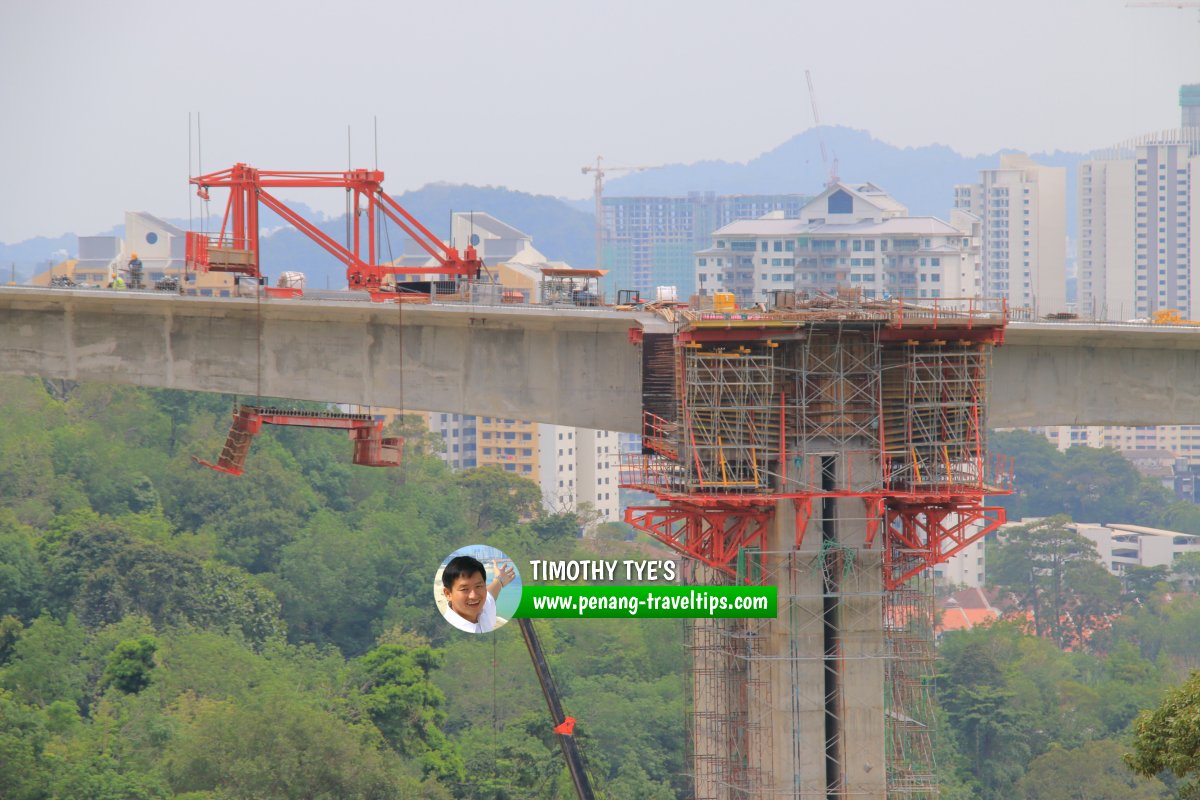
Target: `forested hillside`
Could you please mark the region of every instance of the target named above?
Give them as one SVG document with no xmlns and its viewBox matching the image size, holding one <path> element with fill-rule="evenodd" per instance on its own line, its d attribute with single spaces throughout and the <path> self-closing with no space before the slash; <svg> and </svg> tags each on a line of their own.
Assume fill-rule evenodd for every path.
<svg viewBox="0 0 1200 800">
<path fill-rule="evenodd" d="M 215 457 L 223 442 L 234 397 L 0 378 L 0 800 L 237 799 L 241 798 L 564 800 L 574 797 L 521 636 L 512 624 L 484 637 L 460 634 L 441 621 L 432 602 L 433 575 L 441 559 L 462 545 L 485 541 L 518 558 L 643 557 L 645 544 L 577 539 L 575 517 L 539 514 L 537 486 L 499 471 L 449 472 L 431 452 L 439 443 L 410 421 L 403 469 L 353 468 L 344 433 L 294 429 L 269 430 L 256 440 L 242 479 L 199 468 L 190 456 Z M 1200 563 L 1130 574 L 1123 583 L 1104 572 L 1058 517 L 990 544 L 989 569 L 1007 613 L 999 623 L 944 636 L 939 649 L 937 758 L 946 800 L 1169 797 L 1172 776 L 1135 777 L 1122 760 L 1134 747 L 1135 718 L 1200 664 L 1200 600 L 1193 592 Z M 690 664 L 680 621 L 590 618 L 537 623 L 601 798 L 665 800 L 689 797 L 687 746 Z M 1020 514 L 1068 510 L 1087 519 L 1169 522 L 1195 513 L 1129 475 L 1128 464 L 1103 451 L 1057 454 L 1022 433 L 995 437 L 997 446 L 1020 455 L 1028 478 L 1010 502 Z M 1143 738 L 1142 768 L 1154 776 L 1163 755 Z"/>
<path fill-rule="evenodd" d="M 542 516 L 520 523 L 538 505 L 537 487 L 485 469 L 454 476 L 427 449 L 431 443 L 413 430 L 402 470 L 352 468 L 345 433 L 282 429 L 257 438 L 244 477 L 234 478 L 197 467 L 189 456 L 215 457 L 224 439 L 233 398 L 95 385 L 74 386 L 0 377 L 0 799 L 121 800 L 132 798 L 561 798 L 572 793 L 541 694 L 516 625 L 479 638 L 457 633 L 438 616 L 432 598 L 434 572 L 443 557 L 464 544 L 488 542 L 518 557 L 569 557 L 578 544 L 573 516 Z M 685 796 L 684 740 L 686 655 L 679 621 L 592 620 L 539 626 L 592 772 L 606 798 Z"/>
</svg>

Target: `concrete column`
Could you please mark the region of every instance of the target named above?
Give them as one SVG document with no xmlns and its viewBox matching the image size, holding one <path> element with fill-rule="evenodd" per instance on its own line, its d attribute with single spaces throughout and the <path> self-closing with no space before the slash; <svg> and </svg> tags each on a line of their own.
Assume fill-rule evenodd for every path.
<svg viewBox="0 0 1200 800">
<path fill-rule="evenodd" d="M 814 800 L 841 795 L 882 800 L 886 797 L 881 557 L 878 548 L 865 550 L 865 505 L 857 498 L 836 498 L 824 507 L 829 517 L 823 519 L 821 498 L 815 498 L 800 549 L 796 550 L 796 515 L 792 500 L 779 501 L 763 562 L 770 580 L 779 586 L 779 613 L 776 619 L 758 622 L 747 677 L 748 778 L 752 780 L 750 796 Z M 847 570 L 833 569 L 838 591 L 827 600 L 820 560 L 823 530 L 833 532 L 836 544 L 850 547 L 854 562 Z M 849 472 L 842 456 L 835 456 L 834 478 L 842 487 L 850 474 L 867 476 L 869 464 L 856 464 Z M 789 466 L 792 471 L 820 474 L 820 456 L 808 456 Z"/>
</svg>

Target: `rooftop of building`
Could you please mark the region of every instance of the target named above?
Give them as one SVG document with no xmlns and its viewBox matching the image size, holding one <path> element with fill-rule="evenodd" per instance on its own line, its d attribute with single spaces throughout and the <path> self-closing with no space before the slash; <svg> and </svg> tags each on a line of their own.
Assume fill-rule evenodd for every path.
<svg viewBox="0 0 1200 800">
<path fill-rule="evenodd" d="M 1135 158 L 1139 147 L 1178 145 L 1188 145 L 1190 155 L 1200 155 L 1200 128 L 1174 128 L 1152 132 L 1120 142 L 1113 146 L 1095 151 L 1089 154 L 1088 160 L 1097 161 L 1126 160 Z"/>
<path fill-rule="evenodd" d="M 971 588 L 956 592 L 938 603 L 941 612 L 938 627 L 939 633 L 957 630 L 968 630 L 978 625 L 994 621 L 1000 617 L 1000 611 L 989 600 L 983 589 Z"/>
<path fill-rule="evenodd" d="M 184 237 L 186 232 L 182 229 L 165 220 L 144 211 L 139 211 L 135 212 L 126 212 L 126 228 L 128 229 L 130 221 L 134 219 L 141 222 L 149 227 L 156 228 L 163 231 L 172 236 Z"/>
<path fill-rule="evenodd" d="M 750 220 L 739 220 L 726 225 L 714 232 L 713 237 L 728 236 L 776 236 L 785 237 L 810 235 L 817 236 L 825 235 L 920 236 L 962 236 L 963 232 L 946 222 L 935 217 L 893 217 L 878 222 L 869 220 L 846 223 L 815 222 L 809 223 L 794 219 L 763 218 Z"/>
<path fill-rule="evenodd" d="M 754 236 L 788 236 L 795 235 L 805 224 L 796 219 L 759 218 L 761 219 L 737 220 L 714 231 L 714 236 L 737 236 L 741 235 Z"/>
<path fill-rule="evenodd" d="M 533 239 L 530 235 L 504 222 L 485 212 L 475 211 L 471 212 L 455 212 L 454 216 L 456 221 L 470 232 L 482 236 L 486 235 L 500 239 L 515 239 L 528 240 Z"/>
<path fill-rule="evenodd" d="M 960 236 L 962 232 L 945 222 L 935 217 L 893 217 L 880 222 L 864 221 L 846 224 L 828 223 L 815 223 L 808 225 L 802 233 L 818 234 L 829 233 L 885 235 L 913 234 L 922 235 Z"/>
<path fill-rule="evenodd" d="M 947 605 L 956 604 L 962 608 L 973 609 L 987 609 L 994 610 L 993 606 L 983 589 L 979 588 L 967 588 L 951 594 L 946 603 Z"/>
<path fill-rule="evenodd" d="M 1137 525 L 1120 523 L 1108 523 L 1104 526 L 1118 534 L 1126 534 L 1130 533 L 1135 534 L 1168 538 L 1186 537 L 1191 539 L 1200 540 L 1200 535 L 1191 534 L 1182 532 Z"/>
<path fill-rule="evenodd" d="M 907 211 L 906 207 L 885 191 L 873 183 L 865 182 L 866 183 L 851 184 L 839 183 L 840 188 L 851 190 L 886 211 L 903 213 Z"/>
</svg>

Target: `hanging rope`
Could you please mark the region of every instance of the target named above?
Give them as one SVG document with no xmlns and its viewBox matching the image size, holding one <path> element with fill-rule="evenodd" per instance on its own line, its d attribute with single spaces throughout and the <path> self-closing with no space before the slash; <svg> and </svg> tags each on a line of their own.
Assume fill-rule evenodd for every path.
<svg viewBox="0 0 1200 800">
<path fill-rule="evenodd" d="M 393 286 L 396 295 L 397 315 L 397 351 L 396 360 L 398 372 L 398 386 L 397 409 L 400 413 L 401 429 L 404 427 L 405 410 L 404 401 L 403 304 L 399 288 L 399 281 L 398 276 L 393 276 Z M 376 221 L 382 228 L 383 237 L 386 244 L 389 264 L 395 261 L 390 235 L 390 227 L 385 219 L 380 218 Z M 398 472 L 398 482 L 402 484 L 406 483 L 408 458 L 401 458 Z"/>
<path fill-rule="evenodd" d="M 261 302 L 264 289 L 260 270 L 260 274 L 256 281 L 255 289 L 256 303 L 256 326 L 257 330 L 256 353 L 256 399 L 258 405 L 262 405 L 262 343 L 263 333 L 262 306 Z"/>
</svg>

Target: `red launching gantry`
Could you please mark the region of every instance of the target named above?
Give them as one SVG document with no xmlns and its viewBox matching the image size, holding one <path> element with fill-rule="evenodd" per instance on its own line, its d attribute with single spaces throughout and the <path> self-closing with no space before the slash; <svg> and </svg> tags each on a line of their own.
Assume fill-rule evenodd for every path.
<svg viewBox="0 0 1200 800">
<path fill-rule="evenodd" d="M 373 295 L 383 289 L 385 276 L 438 274 L 454 280 L 476 278 L 483 265 L 474 247 L 468 246 L 463 253 L 441 241 L 382 189 L 383 171 L 362 169 L 341 172 L 261 171 L 240 162 L 227 169 L 189 179 L 197 188 L 197 194 L 207 201 L 210 188 L 229 188 L 230 192 L 219 235 L 213 237 L 189 231 L 186 238 L 186 261 L 192 270 L 236 273 L 257 279 L 261 277 L 259 247 L 259 202 L 267 207 L 345 264 L 349 289 L 368 291 Z M 350 247 L 340 244 L 270 193 L 268 189 L 339 188 L 353 194 L 353 231 Z M 377 213 L 382 213 L 413 239 L 437 262 L 435 266 L 401 267 L 378 263 Z M 367 223 L 367 252 L 363 257 L 361 228 L 364 215 Z"/>
</svg>

